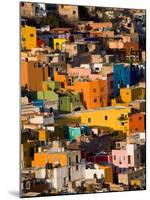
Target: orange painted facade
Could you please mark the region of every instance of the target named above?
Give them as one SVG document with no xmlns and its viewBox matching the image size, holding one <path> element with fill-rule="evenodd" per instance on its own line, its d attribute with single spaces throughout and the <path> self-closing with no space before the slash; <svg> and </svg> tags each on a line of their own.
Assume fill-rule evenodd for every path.
<svg viewBox="0 0 150 200">
<path fill-rule="evenodd" d="M 138 53 L 139 49 L 139 45 L 138 42 L 126 42 L 124 45 L 125 50 L 127 55 L 130 55 L 132 51 L 134 51 Z"/>
<path fill-rule="evenodd" d="M 43 67 L 45 68 L 40 67 L 40 68 L 38 67 L 36 62 L 31 61 L 29 62 L 21 62 L 21 86 L 26 86 L 27 84 L 28 89 L 31 90 L 35 91 L 42 90 L 42 81 L 44 81 L 48 80 L 48 67 Z"/>
<path fill-rule="evenodd" d="M 62 167 L 67 165 L 67 154 L 64 152 L 56 153 L 52 153 L 43 152 L 39 153 L 35 153 L 34 156 L 34 160 L 32 162 L 32 167 L 45 167 L 46 163 L 53 163 L 51 164 L 55 165 L 57 161 L 58 162 L 60 163 Z"/>
<path fill-rule="evenodd" d="M 68 86 L 67 89 L 73 90 L 79 93 L 80 93 L 83 104 L 84 105 L 86 109 L 93 109 L 101 107 L 107 106 L 107 80 L 95 80 L 95 81 L 77 82 L 72 86 Z"/>
<path fill-rule="evenodd" d="M 67 80 L 66 75 L 58 74 L 57 70 L 55 73 L 54 71 L 54 81 L 59 82 L 63 85 L 61 86 L 66 89 L 67 87 Z"/>
<path fill-rule="evenodd" d="M 140 132 L 144 132 L 145 130 L 145 114 L 143 113 L 137 113 L 130 116 L 130 118 L 129 125 L 130 133 Z"/>
</svg>

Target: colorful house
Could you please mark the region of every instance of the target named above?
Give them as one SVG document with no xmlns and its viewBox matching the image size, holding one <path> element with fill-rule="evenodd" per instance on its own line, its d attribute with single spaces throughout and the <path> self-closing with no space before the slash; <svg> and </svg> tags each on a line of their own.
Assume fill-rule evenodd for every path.
<svg viewBox="0 0 150 200">
<path fill-rule="evenodd" d="M 88 134 L 89 132 L 89 130 L 87 126 L 77 126 L 65 125 L 64 128 L 64 139 L 69 139 L 71 141 L 75 139 L 77 139 L 75 138 L 81 136 L 81 134 Z"/>
<path fill-rule="evenodd" d="M 130 103 L 132 101 L 139 99 L 145 99 L 145 88 L 139 87 L 131 87 L 129 88 L 120 88 L 120 97 L 122 101 L 126 103 Z"/>
<path fill-rule="evenodd" d="M 73 90 L 79 93 L 80 93 L 83 104 L 83 106 L 87 109 L 93 109 L 101 107 L 107 106 L 107 87 L 107 80 L 97 80 L 93 81 L 79 81 L 75 82 L 73 86 L 68 86 L 67 88 L 71 90 Z"/>
<path fill-rule="evenodd" d="M 122 131 L 125 133 L 129 134 L 129 115 L 131 111 L 130 108 L 121 106 L 111 107 L 106 107 L 93 110 L 89 110 L 80 112 L 79 115 L 81 119 L 81 124 L 86 124 L 89 126 L 94 126 L 105 127 L 110 128 L 116 131 Z"/>
<path fill-rule="evenodd" d="M 60 83 L 55 81 L 49 80 L 51 81 L 43 81 L 42 83 L 42 87 L 43 91 L 53 90 L 58 89 L 61 87 Z"/>
<path fill-rule="evenodd" d="M 34 27 L 29 26 L 25 25 L 26 26 L 22 26 L 21 29 L 21 45 L 22 49 L 32 50 L 32 48 L 36 48 L 37 46 L 37 37 L 36 28 Z"/>
<path fill-rule="evenodd" d="M 67 113 L 72 112 L 77 110 L 81 110 L 83 106 L 82 105 L 81 99 L 80 98 L 80 94 L 75 92 L 69 92 L 71 93 L 67 93 L 62 96 L 61 95 L 59 99 L 60 105 L 60 112 L 65 113 Z"/>
<path fill-rule="evenodd" d="M 29 62 L 23 61 L 25 62 L 21 62 L 21 86 L 26 87 L 30 90 L 35 91 L 43 90 L 42 89 L 42 81 L 44 81 L 48 80 L 48 67 L 39 67 L 39 64 L 36 62 L 31 61 Z"/>
<path fill-rule="evenodd" d="M 136 167 L 140 166 L 141 162 L 140 156 L 141 157 L 140 153 L 140 149 L 138 145 L 136 144 L 127 144 L 126 147 L 127 148 L 119 149 L 112 150 L 112 161 L 114 168 L 114 172 L 121 172 L 125 171 L 130 167 Z"/>
<path fill-rule="evenodd" d="M 66 151 L 63 149 L 65 148 L 60 146 L 58 141 L 53 141 L 52 146 L 49 150 L 50 151 L 42 151 L 34 154 L 34 160 L 32 162 L 32 167 L 45 167 L 47 163 L 51 163 L 53 167 L 54 166 L 59 164 L 62 167 L 70 165 L 72 165 L 72 163 L 77 161 L 78 164 L 80 161 L 80 151 Z"/>
<path fill-rule="evenodd" d="M 91 168 L 85 169 L 85 178 L 88 179 L 93 179 L 96 173 L 97 178 L 100 179 L 104 178 L 104 181 L 107 183 L 111 183 L 113 182 L 113 178 L 112 167 L 110 166 L 106 166 L 96 165 L 96 168 L 92 168 L 91 170 Z"/>
<path fill-rule="evenodd" d="M 40 100 L 54 101 L 58 101 L 59 99 L 59 97 L 57 93 L 52 90 L 47 90 L 49 91 L 37 91 L 37 99 Z"/>
<path fill-rule="evenodd" d="M 62 50 L 63 48 L 63 46 L 67 40 L 63 38 L 54 38 L 53 41 L 53 45 L 55 50 Z"/>
<path fill-rule="evenodd" d="M 144 68 L 140 66 L 135 66 L 131 65 L 126 66 L 123 64 L 115 64 L 114 67 L 114 95 L 115 97 L 119 96 L 119 89 L 123 87 L 126 87 L 131 86 L 137 84 L 144 75 Z"/>
<path fill-rule="evenodd" d="M 130 117 L 129 125 L 130 133 L 140 132 L 144 132 L 145 130 L 145 121 L 146 123 L 145 118 L 145 113 L 134 113 L 136 114 L 132 114 Z"/>
</svg>

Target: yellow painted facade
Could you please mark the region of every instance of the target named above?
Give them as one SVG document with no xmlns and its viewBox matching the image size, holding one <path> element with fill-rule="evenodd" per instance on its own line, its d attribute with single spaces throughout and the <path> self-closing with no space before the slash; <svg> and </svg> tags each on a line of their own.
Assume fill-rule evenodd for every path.
<svg viewBox="0 0 150 200">
<path fill-rule="evenodd" d="M 31 50 L 32 48 L 36 48 L 37 46 L 37 37 L 36 28 L 34 27 L 29 26 L 25 25 L 26 26 L 22 26 L 21 29 L 21 47 L 24 49 Z"/>
<path fill-rule="evenodd" d="M 47 134 L 45 130 L 39 130 L 39 141 L 46 141 L 47 139 Z"/>
<path fill-rule="evenodd" d="M 63 49 L 63 45 L 67 40 L 63 38 L 55 38 L 53 39 L 54 45 L 54 49 L 57 49 L 62 50 Z"/>
<path fill-rule="evenodd" d="M 108 127 L 116 131 L 122 131 L 127 134 L 129 134 L 129 118 L 128 116 L 131 111 L 131 109 L 127 107 L 119 106 L 115 106 L 117 107 L 106 107 L 95 110 L 91 110 L 80 112 L 79 114 L 81 118 L 81 124 L 86 124 L 90 126 Z"/>
<path fill-rule="evenodd" d="M 130 181 L 130 185 L 133 186 L 135 185 L 141 187 L 141 180 L 139 179 L 133 179 Z"/>
<path fill-rule="evenodd" d="M 135 100 L 138 99 L 144 99 L 145 97 L 145 88 L 140 87 L 137 87 L 133 88 L 121 88 L 120 91 L 120 97 L 122 101 L 126 103 L 130 103 L 130 102 Z"/>
</svg>

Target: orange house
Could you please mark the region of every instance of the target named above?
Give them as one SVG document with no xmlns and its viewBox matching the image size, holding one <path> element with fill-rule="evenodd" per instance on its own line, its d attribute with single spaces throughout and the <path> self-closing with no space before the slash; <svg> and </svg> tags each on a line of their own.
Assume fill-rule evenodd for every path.
<svg viewBox="0 0 150 200">
<path fill-rule="evenodd" d="M 133 52 L 131 53 L 136 52 L 136 54 L 138 54 L 139 48 L 139 43 L 137 42 L 126 42 L 125 44 L 124 42 L 124 47 L 127 55 L 128 55 L 132 54 L 130 53 Z"/>
<path fill-rule="evenodd" d="M 132 114 L 130 117 L 129 125 L 130 131 L 130 133 L 140 132 L 144 132 L 145 130 L 145 113 L 135 113 L 137 114 Z"/>
<path fill-rule="evenodd" d="M 28 89 L 31 90 L 35 91 L 42 90 L 42 81 L 44 81 L 48 80 L 48 67 L 39 67 L 37 62 L 32 61 L 26 62 L 22 61 L 24 62 L 21 62 L 21 86 L 27 86 Z"/>
<path fill-rule="evenodd" d="M 66 90 L 67 86 L 67 75 L 62 74 L 58 74 L 58 73 L 56 70 L 54 73 L 54 81 L 62 83 L 61 84 L 63 89 L 64 87 Z"/>
<path fill-rule="evenodd" d="M 76 92 L 80 93 L 83 104 L 84 105 L 86 109 L 93 109 L 101 107 L 107 106 L 107 80 L 97 80 L 93 81 L 89 81 L 79 82 L 81 81 L 75 82 L 73 86 L 68 86 L 67 89 L 76 91 Z"/>
<path fill-rule="evenodd" d="M 39 153 L 35 153 L 34 156 L 34 160 L 32 162 L 32 167 L 45 167 L 46 163 L 52 163 L 54 165 L 58 162 L 60 163 L 62 167 L 67 165 L 67 156 L 66 152 L 53 153 L 49 152 L 51 153 L 45 152 L 41 152 Z"/>
</svg>

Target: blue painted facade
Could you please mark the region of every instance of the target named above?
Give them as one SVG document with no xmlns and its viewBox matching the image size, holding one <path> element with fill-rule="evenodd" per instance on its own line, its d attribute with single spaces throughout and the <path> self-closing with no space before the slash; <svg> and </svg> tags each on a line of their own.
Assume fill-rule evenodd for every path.
<svg viewBox="0 0 150 200">
<path fill-rule="evenodd" d="M 84 125 L 85 126 L 77 127 L 73 127 L 65 125 L 64 128 L 64 139 L 66 139 L 70 141 L 74 140 L 75 138 L 81 136 L 82 134 L 89 135 L 90 131 L 89 127 Z"/>
<path fill-rule="evenodd" d="M 115 97 L 119 96 L 119 85 L 121 89 L 121 87 L 127 87 L 127 85 L 131 86 L 137 84 L 144 76 L 144 69 L 138 66 L 128 65 L 130 66 L 124 66 L 124 64 L 115 64 L 113 68 L 114 74 L 114 95 Z"/>
<path fill-rule="evenodd" d="M 43 32 L 45 33 L 38 32 L 37 35 L 37 39 L 41 39 L 45 40 L 46 44 L 46 46 L 53 48 L 53 39 L 58 37 L 57 36 L 56 34 L 52 34 L 48 32 Z"/>
</svg>

